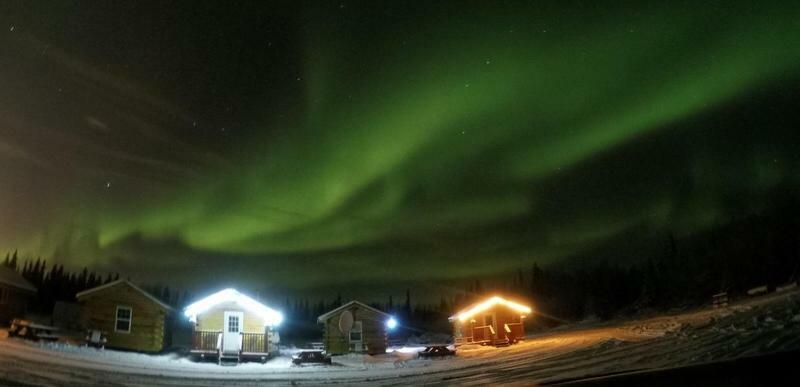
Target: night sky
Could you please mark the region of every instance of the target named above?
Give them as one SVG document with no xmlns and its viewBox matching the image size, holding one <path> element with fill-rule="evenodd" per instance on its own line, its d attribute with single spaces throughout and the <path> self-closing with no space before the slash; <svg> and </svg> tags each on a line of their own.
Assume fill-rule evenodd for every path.
<svg viewBox="0 0 800 387">
<path fill-rule="evenodd" d="M 686 235 L 721 226 L 734 217 L 763 210 L 775 192 L 800 181 L 800 119 L 800 4 L 796 2 L 656 2 L 652 4 L 569 2 L 257 2 L 235 5 L 228 2 L 4 2 L 0 7 L 0 251 L 18 249 L 25 258 L 39 256 L 71 267 L 118 271 L 141 281 L 254 284 L 300 289 L 337 285 L 463 278 L 541 263 L 562 262 L 637 230 Z"/>
</svg>

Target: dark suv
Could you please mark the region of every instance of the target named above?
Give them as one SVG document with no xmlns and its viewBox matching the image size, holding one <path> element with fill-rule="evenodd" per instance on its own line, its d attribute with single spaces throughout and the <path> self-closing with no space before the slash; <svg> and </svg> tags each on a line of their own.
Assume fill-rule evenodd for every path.
<svg viewBox="0 0 800 387">
<path fill-rule="evenodd" d="M 302 365 L 300 364 L 310 363 L 331 364 L 331 357 L 324 354 L 320 351 L 302 351 L 292 356 L 292 363 L 296 365 Z"/>
</svg>

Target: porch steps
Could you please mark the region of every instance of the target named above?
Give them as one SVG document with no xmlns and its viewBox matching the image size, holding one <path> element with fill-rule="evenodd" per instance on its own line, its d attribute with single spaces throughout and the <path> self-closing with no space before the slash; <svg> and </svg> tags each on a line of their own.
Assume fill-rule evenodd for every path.
<svg viewBox="0 0 800 387">
<path fill-rule="evenodd" d="M 239 353 L 221 353 L 218 357 L 218 365 L 226 365 L 235 366 L 240 363 L 241 358 Z"/>
<path fill-rule="evenodd" d="M 505 347 L 510 345 L 511 344 L 509 340 L 505 338 L 503 339 L 497 339 L 492 341 L 491 344 L 492 346 L 499 347 Z"/>
</svg>

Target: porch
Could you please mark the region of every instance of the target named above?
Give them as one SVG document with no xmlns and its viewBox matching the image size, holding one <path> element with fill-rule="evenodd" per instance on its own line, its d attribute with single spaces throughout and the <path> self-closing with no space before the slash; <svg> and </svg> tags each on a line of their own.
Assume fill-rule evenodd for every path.
<svg viewBox="0 0 800 387">
<path fill-rule="evenodd" d="M 503 324 L 502 331 L 498 332 L 493 325 L 474 326 L 464 331 L 465 335 L 455 339 L 455 345 L 470 344 L 497 345 L 504 345 L 511 344 L 524 339 L 524 328 L 523 323 L 507 323 Z"/>
<path fill-rule="evenodd" d="M 264 333 L 251 333 L 239 332 L 238 343 L 225 343 L 225 336 L 222 331 L 195 330 L 192 334 L 192 345 L 189 353 L 198 354 L 202 357 L 209 355 L 220 358 L 225 357 L 235 358 L 240 361 L 242 357 L 261 357 L 263 361 L 269 354 L 269 349 L 267 335 Z"/>
</svg>

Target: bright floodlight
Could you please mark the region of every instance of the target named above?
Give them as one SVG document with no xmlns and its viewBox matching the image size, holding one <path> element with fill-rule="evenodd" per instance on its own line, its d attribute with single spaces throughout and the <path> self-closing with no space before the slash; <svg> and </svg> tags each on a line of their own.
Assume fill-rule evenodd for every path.
<svg viewBox="0 0 800 387">
<path fill-rule="evenodd" d="M 266 326 L 277 326 L 282 322 L 283 316 L 280 312 L 276 311 L 233 289 L 226 289 L 209 296 L 186 307 L 184 313 L 191 321 L 196 322 L 196 316 L 204 312 L 221 303 L 228 302 L 232 302 L 246 309 L 262 318 Z"/>
<path fill-rule="evenodd" d="M 392 317 L 390 317 L 386 322 L 386 327 L 391 330 L 395 329 L 396 328 L 398 324 L 396 320 Z"/>
</svg>

